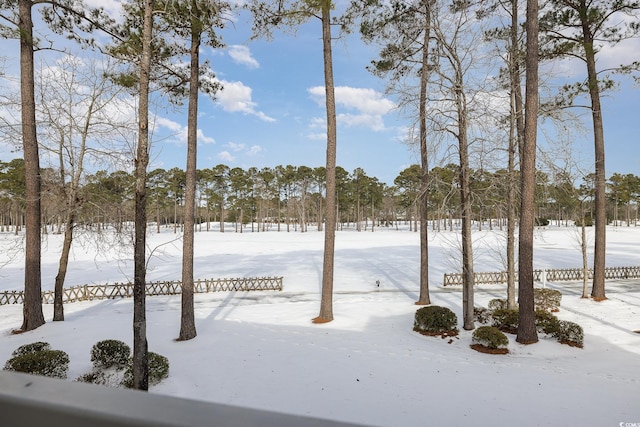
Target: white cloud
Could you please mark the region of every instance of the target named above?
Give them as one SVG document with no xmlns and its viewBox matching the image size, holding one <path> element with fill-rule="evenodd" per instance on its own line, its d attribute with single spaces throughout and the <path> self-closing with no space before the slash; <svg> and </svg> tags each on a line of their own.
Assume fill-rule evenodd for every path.
<svg viewBox="0 0 640 427">
<path fill-rule="evenodd" d="M 223 151 L 218 153 L 218 158 L 225 162 L 233 162 L 235 159 L 236 158 L 227 151 Z"/>
<path fill-rule="evenodd" d="M 245 147 L 245 144 L 240 144 L 232 142 L 227 143 L 227 147 L 236 152 L 243 151 Z"/>
<path fill-rule="evenodd" d="M 320 128 L 326 128 L 326 119 L 318 117 L 314 117 L 316 118 L 312 118 L 310 122 L 309 127 L 313 129 Z"/>
<path fill-rule="evenodd" d="M 210 137 L 205 136 L 202 130 L 200 129 L 198 129 L 197 134 L 197 139 L 199 143 L 210 144 L 215 144 L 215 139 Z"/>
<path fill-rule="evenodd" d="M 182 132 L 183 128 L 184 127 L 180 124 L 167 118 L 159 116 L 156 116 L 154 122 L 155 120 L 155 124 L 159 127 L 164 128 L 172 132 Z"/>
<path fill-rule="evenodd" d="M 339 114 L 337 117 L 337 121 L 343 124 L 348 127 L 359 126 L 369 128 L 375 131 L 380 131 L 385 129 L 383 120 L 381 115 L 355 114 Z"/>
<path fill-rule="evenodd" d="M 384 98 L 384 95 L 372 89 L 364 88 L 356 88 L 345 86 L 337 86 L 335 90 L 336 105 L 352 111 L 355 110 L 355 113 L 340 113 L 337 118 L 340 123 L 346 126 L 357 126 L 366 127 L 376 131 L 380 131 L 385 129 L 383 120 L 383 116 L 397 106 L 391 100 Z M 320 105 L 324 106 L 325 98 L 325 88 L 322 86 L 316 86 L 308 89 L 312 99 Z M 311 126 L 316 128 L 319 123 L 318 119 L 314 119 Z"/>
<path fill-rule="evenodd" d="M 261 66 L 256 59 L 252 57 L 250 50 L 247 46 L 239 45 L 231 45 L 228 50 L 228 53 L 234 62 L 244 65 L 250 68 L 258 68 Z"/>
<path fill-rule="evenodd" d="M 255 156 L 263 152 L 265 150 L 259 145 L 253 145 L 249 148 L 243 143 L 228 142 L 225 145 L 226 150 L 218 153 L 218 157 L 222 160 L 230 163 L 235 161 L 238 155 L 250 156 Z"/>
<path fill-rule="evenodd" d="M 252 89 L 241 82 L 232 82 L 221 80 L 219 82 L 223 85 L 223 89 L 217 93 L 217 101 L 226 112 L 240 112 L 247 114 L 254 115 L 266 122 L 275 122 L 276 120 L 268 116 L 264 113 L 256 109 L 257 105 L 252 99 Z"/>
<path fill-rule="evenodd" d="M 256 155 L 262 152 L 263 150 L 264 149 L 260 146 L 258 145 L 254 145 L 248 150 L 247 154 L 251 156 Z"/>
<path fill-rule="evenodd" d="M 598 56 L 600 68 L 610 68 L 617 67 L 631 63 L 633 60 L 637 60 L 637 54 L 640 49 L 640 39 L 636 38 L 631 39 L 627 39 L 612 47 L 606 46 L 602 49 Z"/>
<path fill-rule="evenodd" d="M 111 17 L 115 19 L 119 19 L 123 16 L 122 7 L 122 2 L 119 0 L 86 0 L 86 6 L 94 8 L 103 8 L 109 15 Z"/>
<path fill-rule="evenodd" d="M 167 129 L 176 137 L 178 142 L 183 143 L 187 143 L 187 137 L 188 127 L 169 119 L 161 116 L 157 116 L 154 118 L 156 127 Z M 215 139 L 211 137 L 206 136 L 200 127 L 197 131 L 197 139 L 198 143 L 209 144 L 215 144 Z"/>
<path fill-rule="evenodd" d="M 306 137 L 311 140 L 326 140 L 327 138 L 327 137 L 326 133 L 309 133 L 311 134 L 307 134 Z"/>
</svg>

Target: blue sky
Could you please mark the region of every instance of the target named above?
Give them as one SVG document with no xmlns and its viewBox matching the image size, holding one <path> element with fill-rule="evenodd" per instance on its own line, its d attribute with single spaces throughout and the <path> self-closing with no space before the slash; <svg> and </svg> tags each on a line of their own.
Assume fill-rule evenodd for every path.
<svg viewBox="0 0 640 427">
<path fill-rule="evenodd" d="M 320 22 L 314 18 L 295 33 L 277 31 L 273 41 L 250 41 L 250 20 L 245 13 L 224 31 L 225 49 L 215 51 L 205 46 L 202 51 L 203 57 L 209 59 L 224 88 L 215 102 L 202 95 L 200 100 L 198 168 L 207 168 L 223 163 L 231 167 L 271 167 L 282 164 L 320 166 L 325 164 L 325 116 L 323 92 L 324 82 Z M 385 82 L 371 75 L 365 68 L 377 54 L 376 47 L 364 45 L 355 34 L 334 43 L 333 47 L 338 123 L 338 164 L 350 171 L 360 166 L 369 175 L 391 184 L 401 170 L 418 161 L 416 150 L 408 147 L 404 142 L 410 122 L 394 109 L 396 99 L 384 94 Z M 640 90 L 627 80 L 620 91 L 608 95 L 604 100 L 607 176 L 614 172 L 640 174 Z M 156 123 L 157 135 L 163 137 L 153 145 L 151 168 L 184 168 L 186 164 L 186 148 L 184 134 L 186 123 L 186 109 L 177 111 L 161 108 L 156 111 L 158 118 Z M 589 116 L 585 116 L 586 130 L 575 136 L 574 155 L 587 168 L 593 163 L 593 148 Z M 613 51 L 605 52 L 602 63 L 608 65 L 640 59 L 640 43 L 636 40 Z M 4 70 L 8 73 L 17 66 L 18 43 L 14 41 L 3 41 L 1 46 L 8 46 Z M 557 65 L 556 69 L 571 79 L 583 73 L 581 64 L 567 63 Z M 0 160 L 6 160 L 22 154 L 10 152 L 10 146 L 0 145 Z M 102 3 L 113 6 L 118 2 Z M 541 146 L 545 143 L 541 134 Z"/>
<path fill-rule="evenodd" d="M 200 146 L 199 165 L 205 167 L 221 162 L 233 166 L 272 166 L 283 164 L 322 166 L 325 160 L 324 109 L 322 90 L 324 82 L 319 21 L 312 20 L 298 30 L 297 34 L 276 33 L 273 41 L 250 41 L 250 20 L 244 16 L 224 33 L 227 49 L 209 56 L 219 79 L 224 81 L 228 95 L 223 91 L 215 104 L 207 99 L 202 100 L 200 126 L 204 133 L 214 139 L 216 143 Z M 338 164 L 350 171 L 359 166 L 370 175 L 390 184 L 402 169 L 419 161 L 415 150 L 405 144 L 408 121 L 394 109 L 395 99 L 384 94 L 385 82 L 369 73 L 365 68 L 377 55 L 377 48 L 362 43 L 356 33 L 333 44 L 338 124 Z M 640 174 L 640 122 L 637 117 L 640 106 L 640 90 L 627 79 L 620 90 L 606 96 L 603 100 L 608 174 L 615 172 Z M 586 169 L 593 163 L 593 148 L 590 117 L 578 108 L 575 113 L 583 114 L 586 126 L 583 132 L 575 135 L 574 155 Z M 640 44 L 635 40 L 636 50 L 623 47 L 604 56 L 603 63 L 614 64 L 640 59 Z M 572 78 L 583 72 L 581 63 L 556 64 L 553 71 Z M 235 102 L 243 102 L 244 109 L 229 107 Z M 544 136 L 541 132 L 540 145 L 545 146 Z M 176 158 L 185 156 L 176 151 Z"/>
<path fill-rule="evenodd" d="M 250 22 L 242 19 L 236 22 L 236 28 L 225 31 L 226 50 L 214 52 L 209 48 L 203 49 L 224 86 L 216 102 L 201 96 L 199 126 L 209 142 L 199 145 L 199 167 L 209 167 L 221 163 L 244 168 L 283 165 L 324 166 L 326 147 L 322 45 L 319 22 L 312 20 L 298 31 L 297 35 L 277 33 L 273 41 L 250 41 Z M 338 134 L 338 164 L 350 171 L 360 166 L 370 175 L 390 184 L 400 171 L 417 160 L 401 142 L 407 126 L 394 114 L 395 101 L 383 94 L 385 83 L 364 70 L 375 54 L 375 50 L 361 43 L 356 34 L 334 44 L 334 74 L 339 125 Z M 162 156 L 165 167 L 184 164 L 183 144 L 163 143 L 162 151 L 175 153 L 169 160 Z M 173 114 L 170 118 L 183 125 L 187 124 L 183 116 Z"/>
</svg>

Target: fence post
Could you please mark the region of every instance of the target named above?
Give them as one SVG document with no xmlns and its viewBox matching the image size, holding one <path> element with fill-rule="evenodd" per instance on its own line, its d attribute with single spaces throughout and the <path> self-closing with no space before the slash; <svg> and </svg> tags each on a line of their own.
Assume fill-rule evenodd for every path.
<svg viewBox="0 0 640 427">
<path fill-rule="evenodd" d="M 543 288 L 546 288 L 547 277 L 546 270 L 547 269 L 542 269 L 542 282 Z"/>
</svg>

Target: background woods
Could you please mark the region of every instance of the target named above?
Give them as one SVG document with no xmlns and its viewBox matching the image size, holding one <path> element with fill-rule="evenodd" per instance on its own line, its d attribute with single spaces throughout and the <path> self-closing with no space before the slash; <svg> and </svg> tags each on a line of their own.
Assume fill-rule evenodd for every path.
<svg viewBox="0 0 640 427">
<path fill-rule="evenodd" d="M 195 232 L 210 231 L 211 222 L 234 224 L 231 230 L 221 225 L 217 230 L 223 232 L 264 231 L 305 232 L 321 229 L 325 198 L 323 169 L 289 165 L 258 169 L 253 167 L 246 169 L 219 164 L 214 167 L 197 171 Z M 338 229 L 352 227 L 360 231 L 374 231 L 377 226 L 392 227 L 401 222 L 409 224 L 411 230 L 418 231 L 421 168 L 413 165 L 400 172 L 392 185 L 386 185 L 359 168 L 350 173 L 341 167 L 337 168 L 337 189 Z M 107 227 L 121 232 L 132 224 L 134 176 L 129 172 L 100 170 L 87 175 L 77 188 L 77 210 L 75 223 L 78 228 L 99 232 Z M 593 224 L 593 188 L 588 175 L 583 182 L 575 183 L 566 174 L 537 171 L 535 215 L 538 225 L 546 225 L 550 219 L 566 226 Z M 184 222 L 184 197 L 185 173 L 180 168 L 154 169 L 149 174 L 147 202 L 150 222 L 158 232 L 181 232 Z M 505 170 L 488 171 L 472 169 L 470 181 L 474 229 L 506 229 L 507 204 L 505 198 L 508 176 Z M 430 228 L 434 231 L 459 228 L 459 201 L 457 164 L 430 169 L 428 192 Z M 23 160 L 17 159 L 10 162 L 0 162 L 0 231 L 19 232 L 24 224 L 24 187 Z M 620 226 L 637 226 L 640 197 L 640 176 L 614 173 L 607 181 L 607 223 Z M 43 170 L 43 233 L 63 233 L 68 209 L 59 170 L 47 168 Z"/>
</svg>

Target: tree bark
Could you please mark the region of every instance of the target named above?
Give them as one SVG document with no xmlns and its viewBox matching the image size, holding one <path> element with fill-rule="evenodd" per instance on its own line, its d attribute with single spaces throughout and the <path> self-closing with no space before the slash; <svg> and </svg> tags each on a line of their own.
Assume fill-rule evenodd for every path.
<svg viewBox="0 0 640 427">
<path fill-rule="evenodd" d="M 75 220 L 75 211 L 70 211 L 65 222 L 65 227 L 63 245 L 59 262 L 58 272 L 55 279 L 54 290 L 54 312 L 53 321 L 64 321 L 63 288 L 68 266 L 68 261 L 73 239 L 73 224 Z"/>
<path fill-rule="evenodd" d="M 32 0 L 19 0 L 20 64 L 21 73 L 20 78 L 22 107 L 21 111 L 23 142 L 25 182 L 25 217 L 26 235 L 25 258 L 25 274 L 22 331 L 28 331 L 37 328 L 45 323 L 42 307 L 41 282 L 41 180 L 37 134 L 36 129 L 34 59 L 33 43 Z"/>
<path fill-rule="evenodd" d="M 178 341 L 189 340 L 196 337 L 196 333 L 194 309 L 194 278 L 193 267 L 194 245 L 195 209 L 196 175 L 197 161 L 197 128 L 198 100 L 200 31 L 198 25 L 192 22 L 190 56 L 190 81 L 188 111 L 187 159 L 186 172 L 184 221 L 182 275 L 181 312 L 181 326 Z M 192 21 L 199 18 L 191 17 Z"/>
<path fill-rule="evenodd" d="M 507 307 L 514 310 L 517 306 L 516 300 L 515 269 L 515 238 L 517 187 L 515 154 L 523 150 L 524 122 L 522 104 L 521 79 L 518 34 L 519 27 L 518 18 L 518 0 L 512 0 L 512 18 L 510 32 L 511 49 L 509 58 L 510 62 L 511 116 L 510 133 L 508 155 L 508 181 L 507 204 Z"/>
<path fill-rule="evenodd" d="M 326 106 L 327 130 L 326 171 L 326 223 L 324 241 L 324 249 L 322 283 L 320 311 L 319 316 L 313 319 L 313 323 L 325 323 L 333 320 L 333 286 L 336 219 L 336 153 L 337 141 L 336 118 L 334 85 L 332 61 L 330 9 L 332 3 L 328 0 L 321 0 L 321 13 L 324 67 Z"/>
<path fill-rule="evenodd" d="M 415 305 L 430 305 L 429 287 L 428 226 L 428 197 L 429 175 L 429 165 L 428 161 L 426 117 L 427 89 L 429 74 L 429 49 L 431 22 L 431 0 L 424 0 L 425 12 L 425 28 L 423 40 L 422 57 L 422 65 L 420 75 L 419 135 L 420 141 L 421 168 L 420 219 L 421 224 L 420 231 L 420 289 L 419 298 Z"/>
<path fill-rule="evenodd" d="M 583 271 L 583 289 L 582 298 L 588 298 L 588 276 L 589 270 L 587 248 L 586 221 L 584 209 L 584 204 L 581 200 L 580 204 L 581 226 L 581 248 Z"/>
<path fill-rule="evenodd" d="M 601 301 L 606 299 L 605 290 L 606 244 L 606 227 L 607 223 L 606 202 L 605 147 L 602 114 L 594 45 L 594 39 L 589 27 L 588 9 L 585 0 L 580 0 L 581 7 L 579 12 L 582 25 L 586 65 L 593 125 L 595 156 L 595 237 L 593 282 L 591 295 L 594 300 Z"/>
<path fill-rule="evenodd" d="M 139 128 L 138 143 L 135 167 L 135 229 L 134 252 L 134 288 L 133 292 L 134 302 L 133 327 L 133 389 L 148 390 L 148 345 L 146 335 L 146 224 L 147 220 L 146 205 L 146 177 L 149 158 L 149 135 L 148 128 L 149 86 L 151 59 L 151 47 L 154 0 L 145 0 L 142 42 L 142 54 L 140 66 L 139 97 Z"/>
<path fill-rule="evenodd" d="M 537 343 L 538 339 L 535 323 L 533 281 L 533 247 L 535 179 L 536 165 L 535 166 L 536 150 L 538 105 L 539 96 L 538 90 L 538 0 L 527 0 L 526 41 L 526 76 L 524 145 L 521 157 L 521 201 L 519 239 L 519 283 L 518 287 L 519 301 L 519 320 L 516 341 L 523 344 Z"/>
</svg>

